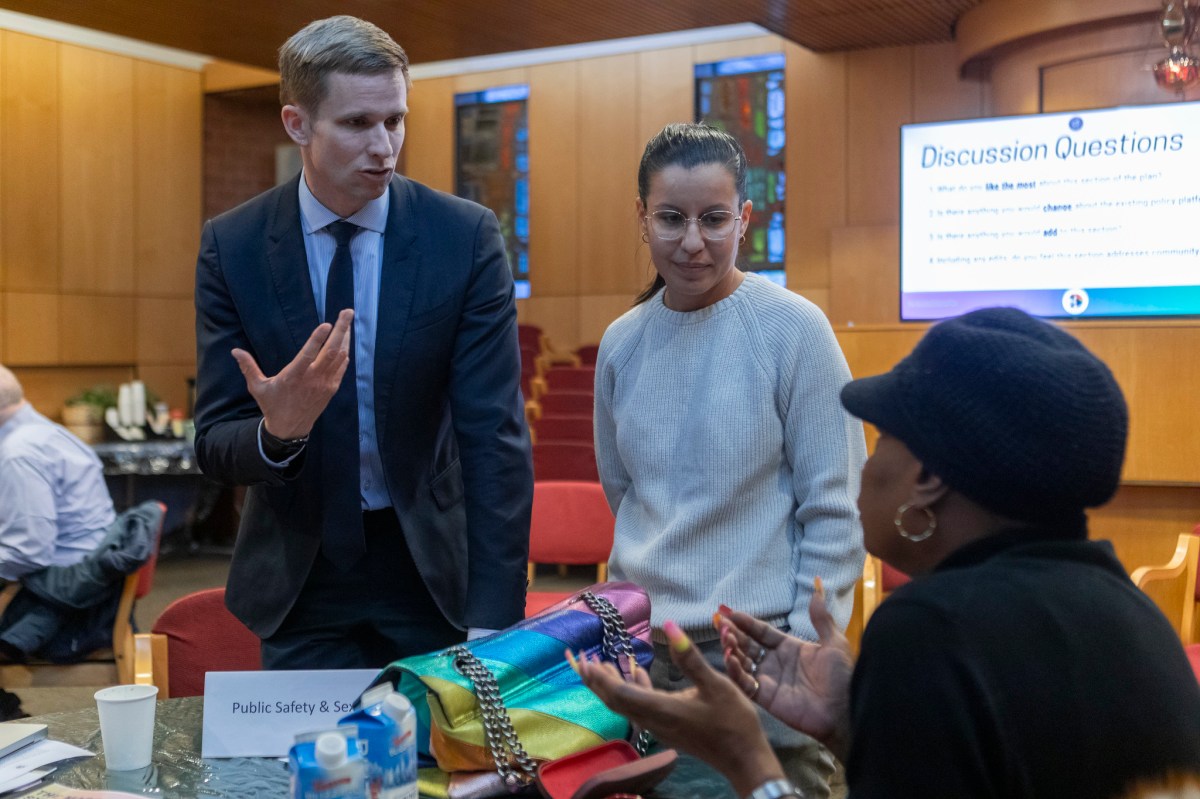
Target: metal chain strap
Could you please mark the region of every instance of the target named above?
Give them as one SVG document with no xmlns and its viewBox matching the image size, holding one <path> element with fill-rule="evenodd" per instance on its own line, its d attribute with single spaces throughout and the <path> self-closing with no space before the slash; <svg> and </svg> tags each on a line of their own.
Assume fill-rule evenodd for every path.
<svg viewBox="0 0 1200 799">
<path fill-rule="evenodd" d="M 535 781 L 537 765 L 521 745 L 503 701 L 497 681 L 486 665 L 465 646 L 459 645 L 446 650 L 446 655 L 454 657 L 454 668 L 473 683 L 481 711 L 486 742 L 499 775 L 510 792 L 516 794 Z M 580 596 L 601 621 L 603 631 L 602 654 L 620 667 L 620 655 L 635 658 L 633 646 L 623 617 L 611 601 L 586 590 Z M 642 729 L 635 738 L 634 746 L 639 755 L 645 756 L 653 740 L 648 731 Z"/>
<path fill-rule="evenodd" d="M 625 655 L 632 660 L 636 659 L 630 636 L 623 617 L 611 601 L 586 590 L 581 595 L 588 607 L 600 618 L 603 629 L 602 649 L 604 654 L 620 667 L 619 655 Z M 653 743 L 653 738 L 648 730 L 642 729 L 635 735 L 633 745 L 638 754 L 644 757 Z"/>
<path fill-rule="evenodd" d="M 461 674 L 472 681 L 481 711 L 486 741 L 498 773 L 510 793 L 517 793 L 533 782 L 536 776 L 536 765 L 521 745 L 503 702 L 497 681 L 486 665 L 464 646 L 455 646 L 446 653 L 454 657 L 454 667 Z"/>
</svg>

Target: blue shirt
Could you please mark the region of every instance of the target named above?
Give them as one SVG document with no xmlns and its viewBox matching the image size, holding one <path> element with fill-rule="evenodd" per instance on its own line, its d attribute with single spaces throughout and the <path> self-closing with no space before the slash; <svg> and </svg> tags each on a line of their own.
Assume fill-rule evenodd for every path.
<svg viewBox="0 0 1200 799">
<path fill-rule="evenodd" d="M 64 428 L 51 422 L 26 403 L 0 429 L 0 579 L 14 580 L 47 566 L 76 564 L 96 548 L 116 516 L 104 479 L 100 460 L 90 448 Z"/>
<path fill-rule="evenodd" d="M 384 238 L 389 208 L 390 191 L 379 196 L 346 220 L 362 228 L 353 238 L 350 245 L 354 268 L 355 317 L 353 322 L 357 387 L 360 464 L 360 489 L 363 509 L 374 510 L 391 506 L 379 451 L 374 402 L 373 375 Z M 326 280 L 337 243 L 327 226 L 341 218 L 317 201 L 304 179 L 299 182 L 299 204 L 309 273 L 319 318 L 324 318 Z"/>
</svg>

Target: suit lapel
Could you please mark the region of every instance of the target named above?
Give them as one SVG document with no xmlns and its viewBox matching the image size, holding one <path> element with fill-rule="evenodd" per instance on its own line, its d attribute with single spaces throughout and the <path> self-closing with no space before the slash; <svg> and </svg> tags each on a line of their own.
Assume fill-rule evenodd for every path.
<svg viewBox="0 0 1200 799">
<path fill-rule="evenodd" d="M 297 351 L 303 345 L 320 322 L 317 311 L 310 278 L 299 209 L 298 190 L 300 175 L 283 186 L 270 225 L 268 248 L 268 265 L 285 321 Z"/>
<path fill-rule="evenodd" d="M 416 246 L 416 198 L 410 182 L 396 175 L 391 181 L 388 217 L 385 233 L 376 329 L 374 384 L 377 431 L 382 441 L 400 359 L 402 342 L 413 299 L 414 278 L 421 265 L 421 255 Z"/>
</svg>

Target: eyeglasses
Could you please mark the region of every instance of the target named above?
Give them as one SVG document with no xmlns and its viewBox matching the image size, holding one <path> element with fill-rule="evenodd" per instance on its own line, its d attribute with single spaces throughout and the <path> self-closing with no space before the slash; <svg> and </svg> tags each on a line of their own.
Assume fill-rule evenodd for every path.
<svg viewBox="0 0 1200 799">
<path fill-rule="evenodd" d="M 660 210 L 652 213 L 645 217 L 650 230 L 657 238 L 667 241 L 677 241 L 683 238 L 690 222 L 696 222 L 701 236 L 706 242 L 719 241 L 728 238 L 733 232 L 740 217 L 731 211 L 721 210 L 710 211 L 695 218 L 688 218 L 678 211 Z"/>
</svg>

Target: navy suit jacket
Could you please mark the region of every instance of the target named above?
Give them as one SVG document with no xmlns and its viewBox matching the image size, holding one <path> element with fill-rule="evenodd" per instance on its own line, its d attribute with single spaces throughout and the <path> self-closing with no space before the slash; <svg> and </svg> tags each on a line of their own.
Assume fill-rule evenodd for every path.
<svg viewBox="0 0 1200 799">
<path fill-rule="evenodd" d="M 397 175 L 393 177 L 382 267 L 373 386 L 379 446 L 388 492 L 415 563 L 442 612 L 457 627 L 503 628 L 523 618 L 533 471 L 521 395 L 514 289 L 496 217 L 482 206 L 433 190 Z M 309 277 L 300 218 L 297 178 L 207 222 L 203 231 L 195 291 L 198 358 L 195 446 L 204 474 L 224 483 L 249 485 L 228 581 L 226 600 L 230 610 L 261 638 L 276 632 L 304 586 L 321 542 L 321 443 L 318 425 L 303 453 L 284 470 L 273 469 L 262 460 L 256 435 L 261 414 L 230 351 L 239 346 L 252 354 L 265 374 L 274 375 L 293 359 L 320 320 Z"/>
</svg>

